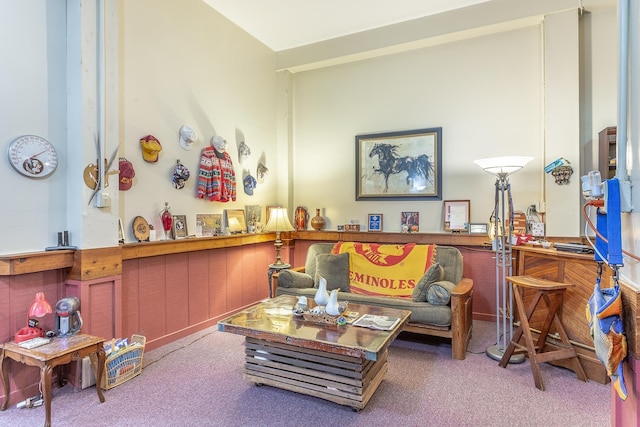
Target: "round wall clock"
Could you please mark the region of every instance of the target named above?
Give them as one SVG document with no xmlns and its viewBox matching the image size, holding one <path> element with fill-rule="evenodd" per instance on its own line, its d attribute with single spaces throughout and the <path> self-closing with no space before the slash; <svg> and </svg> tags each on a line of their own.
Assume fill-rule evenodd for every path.
<svg viewBox="0 0 640 427">
<path fill-rule="evenodd" d="M 24 135 L 11 142 L 8 149 L 8 155 L 9 161 L 16 171 L 25 176 L 33 178 L 45 178 L 51 175 L 56 169 L 58 163 L 58 159 L 56 151 L 52 144 L 43 138 L 33 135 Z"/>
</svg>

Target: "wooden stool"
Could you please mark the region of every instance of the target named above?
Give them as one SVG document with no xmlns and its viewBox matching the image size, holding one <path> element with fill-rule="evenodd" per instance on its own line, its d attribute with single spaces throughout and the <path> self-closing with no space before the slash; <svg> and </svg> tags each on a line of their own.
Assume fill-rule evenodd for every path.
<svg viewBox="0 0 640 427">
<path fill-rule="evenodd" d="M 516 330 L 513 337 L 498 365 L 506 369 L 512 354 L 527 353 L 529 358 L 536 388 L 545 391 L 540 369 L 538 364 L 563 359 L 571 359 L 571 367 L 580 380 L 587 382 L 587 377 L 573 348 L 558 314 L 562 307 L 563 296 L 566 289 L 576 285 L 556 282 L 529 276 L 512 276 L 505 279 L 513 284 L 513 293 L 520 322 L 520 326 Z M 548 309 L 547 315 L 535 346 L 530 330 L 529 321 L 541 299 L 545 302 Z M 546 338 L 553 323 L 562 343 L 555 344 L 562 349 L 544 352 L 544 348 L 546 344 Z M 521 288 L 534 289 L 536 292 L 526 312 Z M 526 346 L 524 347 L 518 343 L 523 334 Z"/>
</svg>

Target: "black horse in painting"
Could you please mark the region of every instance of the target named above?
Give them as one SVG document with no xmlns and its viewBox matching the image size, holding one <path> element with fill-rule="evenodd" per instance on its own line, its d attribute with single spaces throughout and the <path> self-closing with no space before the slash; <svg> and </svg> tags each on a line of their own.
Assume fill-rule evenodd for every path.
<svg viewBox="0 0 640 427">
<path fill-rule="evenodd" d="M 388 180 L 390 175 L 405 172 L 407 173 L 406 182 L 409 187 L 413 187 L 415 181 L 429 182 L 433 184 L 433 165 L 426 154 L 414 156 L 399 157 L 397 151 L 397 145 L 385 143 L 376 143 L 369 153 L 370 158 L 378 156 L 379 167 L 374 169 L 374 173 L 378 173 L 384 175 L 385 185 L 384 192 L 388 192 Z"/>
</svg>

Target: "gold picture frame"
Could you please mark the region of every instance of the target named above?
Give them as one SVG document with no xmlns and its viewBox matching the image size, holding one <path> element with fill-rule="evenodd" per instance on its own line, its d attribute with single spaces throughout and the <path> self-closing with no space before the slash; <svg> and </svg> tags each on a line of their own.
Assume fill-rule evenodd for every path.
<svg viewBox="0 0 640 427">
<path fill-rule="evenodd" d="M 237 234 L 246 233 L 247 229 L 245 217 L 245 213 L 243 209 L 225 209 L 226 219 L 226 226 L 231 234 Z"/>
</svg>

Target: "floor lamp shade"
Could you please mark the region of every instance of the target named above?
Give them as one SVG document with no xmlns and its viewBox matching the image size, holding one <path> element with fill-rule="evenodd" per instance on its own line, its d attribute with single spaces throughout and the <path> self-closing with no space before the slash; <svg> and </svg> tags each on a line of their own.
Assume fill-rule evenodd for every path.
<svg viewBox="0 0 640 427">
<path fill-rule="evenodd" d="M 276 208 L 271 211 L 269 219 L 265 227 L 265 231 L 274 231 L 276 234 L 276 239 L 274 244 L 276 249 L 276 261 L 270 265 L 270 268 L 287 268 L 291 265 L 282 262 L 280 252 L 283 244 L 280 238 L 280 233 L 284 231 L 294 231 L 294 228 L 291 224 L 288 218 L 287 211 L 285 208 Z"/>
<path fill-rule="evenodd" d="M 492 247 L 495 252 L 496 282 L 496 344 L 487 348 L 486 353 L 490 358 L 500 361 L 513 335 L 513 291 L 506 278 L 512 275 L 512 240 L 513 220 L 506 221 L 513 213 L 512 205 L 511 188 L 508 177 L 522 168 L 531 161 L 533 157 L 523 156 L 503 156 L 479 159 L 474 161 L 483 170 L 496 176 L 495 186 L 494 209 L 492 216 L 497 231 L 492 236 Z M 519 354 L 511 357 L 510 363 L 519 363 L 524 361 L 524 355 Z"/>
</svg>

